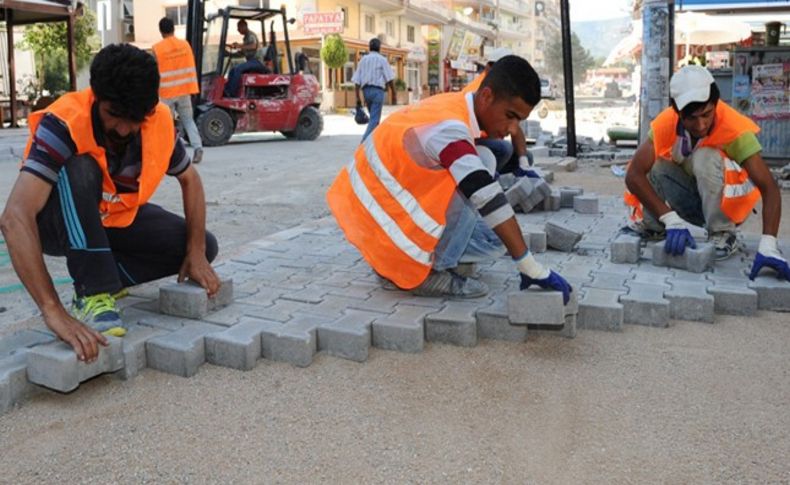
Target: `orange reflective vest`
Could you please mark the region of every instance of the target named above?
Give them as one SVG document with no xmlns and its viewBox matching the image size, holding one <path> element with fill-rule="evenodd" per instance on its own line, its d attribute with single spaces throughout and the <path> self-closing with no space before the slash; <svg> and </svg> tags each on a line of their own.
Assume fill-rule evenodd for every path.
<svg viewBox="0 0 790 485">
<path fill-rule="evenodd" d="M 30 134 L 25 152 L 26 159 L 32 145 L 33 138 L 39 123 L 45 114 L 50 113 L 65 123 L 76 146 L 75 155 L 88 155 L 95 159 L 103 173 L 102 190 L 102 200 L 98 203 L 104 227 L 126 227 L 134 221 L 139 206 L 146 203 L 154 193 L 168 169 L 175 144 L 175 132 L 169 108 L 160 102 L 156 107 L 154 113 L 146 118 L 141 125 L 142 147 L 142 167 L 138 182 L 138 193 L 118 193 L 110 175 L 104 148 L 100 147 L 94 139 L 91 111 L 95 98 L 90 88 L 81 91 L 65 94 L 47 108 L 33 113 L 28 118 Z"/>
<path fill-rule="evenodd" d="M 739 113 L 722 101 L 718 101 L 713 128 L 707 136 L 699 141 L 695 149 L 705 147 L 717 149 L 721 152 L 724 168 L 724 186 L 721 203 L 722 212 L 737 224 L 743 223 L 761 197 L 759 190 L 754 185 L 747 173 L 739 164 L 732 160 L 723 152 L 723 148 L 746 132 L 758 133 L 760 129 L 751 119 Z M 671 160 L 673 147 L 677 139 L 676 133 L 679 116 L 671 106 L 660 113 L 652 123 L 654 152 L 656 158 Z M 626 192 L 624 199 L 626 204 L 631 208 L 631 220 L 639 220 L 642 216 L 641 203 L 632 193 Z"/>
<path fill-rule="evenodd" d="M 433 124 L 449 120 L 459 120 L 471 129 L 471 122 L 465 95 L 461 93 L 448 93 L 430 97 L 418 104 L 407 107 L 391 115 L 357 148 L 354 158 L 337 176 L 327 194 L 328 205 L 346 237 L 359 251 L 376 272 L 404 289 L 411 289 L 420 285 L 427 277 L 432 267 L 433 253 L 444 230 L 446 222 L 446 212 L 457 186 L 449 171 L 439 166 L 431 168 L 418 164 L 404 148 L 407 132 L 417 126 Z"/>
<path fill-rule="evenodd" d="M 155 44 L 153 50 L 159 66 L 160 80 L 159 97 L 167 99 L 185 95 L 195 94 L 199 92 L 194 57 L 189 42 L 170 36 Z"/>
<path fill-rule="evenodd" d="M 484 71 L 479 74 L 460 91 L 465 94 L 471 92 L 476 92 L 480 87 L 488 71 Z"/>
</svg>

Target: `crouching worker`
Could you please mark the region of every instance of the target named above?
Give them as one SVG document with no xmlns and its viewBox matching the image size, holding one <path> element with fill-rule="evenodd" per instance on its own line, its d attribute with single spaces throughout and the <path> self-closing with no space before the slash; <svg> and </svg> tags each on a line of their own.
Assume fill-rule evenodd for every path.
<svg viewBox="0 0 790 485">
<path fill-rule="evenodd" d="M 463 274 L 458 265 L 493 260 L 508 251 L 521 274 L 521 289 L 534 285 L 562 292 L 567 303 L 572 288 L 561 276 L 541 265 L 528 250 L 517 222 L 491 167 L 487 169 L 473 143 L 483 129 L 492 138 L 501 138 L 528 115 L 540 98 L 540 83 L 537 75 L 528 62 L 518 56 L 506 56 L 494 64 L 476 93 L 451 93 L 434 96 L 390 115 L 357 149 L 353 159 L 338 175 L 327 193 L 329 207 L 345 235 L 377 273 L 401 288 L 419 295 L 470 298 L 484 296 L 489 290 L 484 283 Z"/>
<path fill-rule="evenodd" d="M 631 208 L 637 229 L 644 235 L 666 239 L 665 251 L 676 255 L 683 254 L 687 246 L 696 247 L 695 239 L 691 236 L 690 225 L 706 227 L 718 260 L 727 259 L 739 249 L 737 226 L 745 220 L 762 196 L 763 204 L 762 213 L 763 233 L 750 275 L 751 280 L 764 268 L 776 270 L 780 278 L 790 280 L 790 268 L 778 249 L 777 236 L 781 215 L 781 194 L 761 155 L 761 147 L 756 136 L 760 127 L 719 99 L 720 94 L 712 76 L 704 67 L 692 65 L 680 69 L 670 80 L 671 105 L 652 122 L 648 140 L 639 147 L 629 167 L 625 181 L 630 192 L 626 194 L 626 202 Z"/>
<path fill-rule="evenodd" d="M 174 274 L 195 280 L 211 294 L 218 290 L 219 280 L 209 263 L 217 254 L 217 240 L 205 231 L 205 203 L 202 183 L 181 141 L 177 139 L 169 109 L 158 101 L 159 75 L 155 58 L 131 45 L 109 45 L 98 53 L 90 67 L 90 89 L 66 94 L 44 110 L 29 115 L 30 135 L 22 168 L 9 197 L 0 223 L 16 273 L 41 311 L 47 327 L 73 347 L 80 361 L 95 361 L 101 345 L 108 344 L 101 332 L 121 336 L 126 332 L 113 298 L 126 287 Z M 66 257 L 67 268 L 74 282 L 75 293 L 70 314 L 61 303 L 46 268 L 42 254 Z M 186 220 L 148 202 L 165 175 L 175 176 L 180 184 Z"/>
</svg>

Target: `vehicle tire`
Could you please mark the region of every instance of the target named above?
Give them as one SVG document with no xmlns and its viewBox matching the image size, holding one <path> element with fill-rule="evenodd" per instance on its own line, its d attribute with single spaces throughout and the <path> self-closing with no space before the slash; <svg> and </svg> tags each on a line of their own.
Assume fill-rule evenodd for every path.
<svg viewBox="0 0 790 485">
<path fill-rule="evenodd" d="M 549 110 L 546 104 L 545 103 L 539 108 L 538 112 L 538 116 L 541 118 L 545 118 L 549 115 Z"/>
<path fill-rule="evenodd" d="M 234 132 L 234 123 L 229 113 L 222 109 L 218 108 L 212 108 L 207 111 L 199 115 L 197 119 L 197 124 L 204 147 L 205 146 L 218 146 L 226 144 Z"/>
<path fill-rule="evenodd" d="M 294 131 L 296 139 L 309 141 L 314 140 L 319 136 L 323 128 L 323 119 L 318 109 L 312 106 L 308 106 L 302 110 L 297 121 L 297 125 Z"/>
<path fill-rule="evenodd" d="M 296 135 L 295 131 L 281 131 L 281 134 L 287 138 L 290 139 L 294 138 Z"/>
</svg>

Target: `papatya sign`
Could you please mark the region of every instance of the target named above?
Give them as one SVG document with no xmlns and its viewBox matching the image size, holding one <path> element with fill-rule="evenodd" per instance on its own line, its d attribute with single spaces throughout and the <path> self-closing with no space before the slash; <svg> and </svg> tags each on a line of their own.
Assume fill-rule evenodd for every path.
<svg viewBox="0 0 790 485">
<path fill-rule="evenodd" d="M 316 13 L 303 13 L 303 29 L 306 34 L 316 34 L 339 33 L 343 32 L 343 11 L 336 12 Z"/>
</svg>

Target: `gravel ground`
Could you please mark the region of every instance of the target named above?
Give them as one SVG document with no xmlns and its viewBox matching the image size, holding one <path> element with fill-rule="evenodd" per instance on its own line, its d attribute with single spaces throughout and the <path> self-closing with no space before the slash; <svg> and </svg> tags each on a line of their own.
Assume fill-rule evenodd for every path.
<svg viewBox="0 0 790 485">
<path fill-rule="evenodd" d="M 790 483 L 790 362 L 788 358 L 789 314 L 761 312 L 754 318 L 718 317 L 715 324 L 676 322 L 668 330 L 629 326 L 621 333 L 582 331 L 573 341 L 541 334 L 524 344 L 484 341 L 472 349 L 427 344 L 423 354 L 409 355 L 372 349 L 368 362 L 359 364 L 319 354 L 311 367 L 305 369 L 264 361 L 247 373 L 205 365 L 194 378 L 184 379 L 149 370 L 127 383 L 102 375 L 67 395 L 44 391 L 0 419 L 0 483 L 179 483 L 228 482 L 303 483 L 307 482 L 526 483 L 604 482 L 609 483 Z M 346 162 L 362 131 L 346 117 L 330 117 L 325 138 L 313 143 L 286 142 L 277 136 L 260 137 L 262 143 L 237 143 L 208 151 L 200 170 L 207 187 L 209 228 L 219 235 L 223 257 L 247 242 L 327 213 L 322 195 L 340 166 Z M 583 166 L 578 172 L 558 174 L 557 184 L 583 185 L 589 193 L 621 194 L 623 182 L 605 170 Z M 181 207 L 177 188 L 171 182 L 156 197 L 169 208 Z M 0 193 L 7 194 L 16 171 L 4 162 Z M 8 313 L 0 321 L 0 332 L 18 326 Z M 759 230 L 759 218 L 753 217 L 744 229 Z M 790 197 L 784 196 L 784 211 L 790 211 Z M 781 237 L 790 237 L 786 222 Z"/>
</svg>

